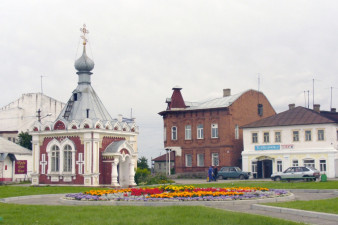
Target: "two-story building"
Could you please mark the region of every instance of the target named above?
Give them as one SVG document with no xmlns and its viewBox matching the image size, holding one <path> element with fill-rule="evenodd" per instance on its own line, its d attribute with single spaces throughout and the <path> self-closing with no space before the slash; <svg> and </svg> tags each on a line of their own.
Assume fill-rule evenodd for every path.
<svg viewBox="0 0 338 225">
<path fill-rule="evenodd" d="M 325 173 L 330 178 L 338 176 L 338 141 L 338 113 L 333 109 L 330 111 L 320 111 L 320 106 L 316 104 L 313 110 L 302 107 L 296 107 L 291 103 L 288 110 L 278 114 L 249 124 L 242 127 L 243 131 L 244 151 L 242 152 L 243 164 L 243 169 L 252 173 L 254 177 L 261 178 L 269 178 L 272 173 L 277 172 L 281 172 L 291 166 L 310 166 L 319 169 L 321 173 Z"/>
<path fill-rule="evenodd" d="M 242 139 L 242 131 L 240 127 L 244 125 L 276 114 L 273 108 L 263 93 L 253 90 L 245 91 L 231 96 L 231 89 L 224 89 L 222 97 L 217 98 L 201 102 L 188 102 L 183 99 L 180 86 L 174 87 L 172 96 L 166 100 L 167 105 L 167 109 L 159 113 L 163 118 L 164 124 L 164 145 L 166 150 L 175 152 L 175 160 L 174 164 L 176 173 L 194 173 L 205 172 L 210 165 L 215 166 L 241 166 L 241 152 L 243 148 Z"/>
</svg>

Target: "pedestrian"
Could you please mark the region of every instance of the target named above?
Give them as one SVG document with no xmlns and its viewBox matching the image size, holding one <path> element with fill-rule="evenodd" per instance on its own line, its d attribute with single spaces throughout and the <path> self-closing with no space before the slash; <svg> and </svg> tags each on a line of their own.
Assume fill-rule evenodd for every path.
<svg viewBox="0 0 338 225">
<path fill-rule="evenodd" d="M 214 181 L 217 181 L 218 171 L 217 167 L 215 166 L 213 170 L 213 173 Z"/>
<path fill-rule="evenodd" d="M 213 169 L 211 165 L 208 170 L 208 174 L 209 180 L 208 182 L 211 182 L 213 179 Z"/>
</svg>

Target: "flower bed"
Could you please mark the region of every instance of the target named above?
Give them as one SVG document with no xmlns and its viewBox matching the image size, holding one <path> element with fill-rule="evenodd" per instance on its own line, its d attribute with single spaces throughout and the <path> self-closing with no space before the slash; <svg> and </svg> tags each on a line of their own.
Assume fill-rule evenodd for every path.
<svg viewBox="0 0 338 225">
<path fill-rule="evenodd" d="M 83 193 L 69 194 L 65 196 L 66 199 L 87 201 L 220 201 L 250 199 L 271 198 L 289 195 L 288 191 L 282 190 L 277 190 L 264 188 L 252 187 L 224 188 L 196 188 L 193 186 L 181 186 L 169 185 L 167 186 L 162 186 L 154 188 L 135 188 L 119 189 L 97 190 L 91 190 Z"/>
</svg>

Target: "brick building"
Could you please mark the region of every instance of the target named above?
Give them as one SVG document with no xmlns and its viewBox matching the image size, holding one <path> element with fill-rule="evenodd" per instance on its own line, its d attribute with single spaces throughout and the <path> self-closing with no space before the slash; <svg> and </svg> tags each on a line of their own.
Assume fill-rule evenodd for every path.
<svg viewBox="0 0 338 225">
<path fill-rule="evenodd" d="M 201 102 L 190 102 L 184 101 L 180 87 L 177 86 L 173 88 L 172 97 L 166 99 L 167 109 L 159 113 L 163 117 L 164 125 L 164 145 L 166 150 L 175 152 L 175 173 L 192 173 L 205 172 L 210 165 L 222 167 L 223 166 L 241 166 L 241 153 L 243 149 L 242 132 L 241 126 L 276 114 L 270 103 L 263 93 L 254 90 L 250 90 L 237 94 L 231 95 L 231 89 L 223 89 L 223 97 Z"/>
</svg>

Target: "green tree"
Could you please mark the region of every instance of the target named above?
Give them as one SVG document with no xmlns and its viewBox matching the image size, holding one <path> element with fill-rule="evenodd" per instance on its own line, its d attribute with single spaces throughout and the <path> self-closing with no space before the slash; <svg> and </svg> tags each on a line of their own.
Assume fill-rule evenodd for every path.
<svg viewBox="0 0 338 225">
<path fill-rule="evenodd" d="M 20 131 L 22 132 L 18 135 L 18 143 L 19 145 L 28 149 L 32 150 L 32 137 L 28 132 L 24 132 Z"/>
<path fill-rule="evenodd" d="M 147 158 L 143 156 L 144 157 L 139 158 L 137 162 L 137 168 L 150 170 L 149 166 L 148 165 Z"/>
</svg>

